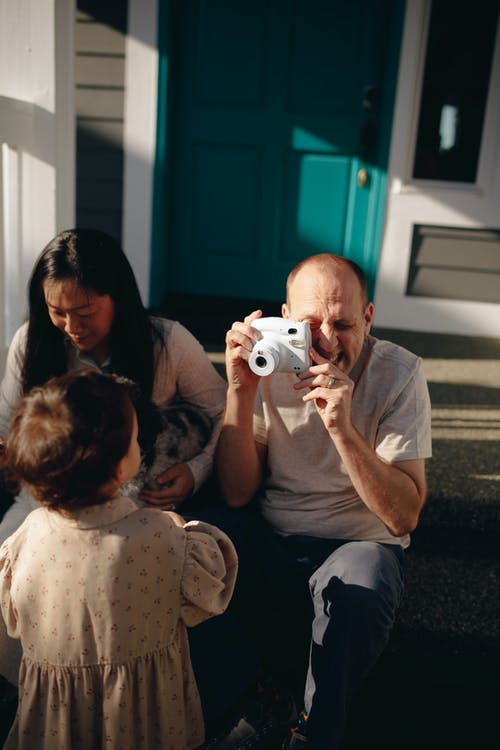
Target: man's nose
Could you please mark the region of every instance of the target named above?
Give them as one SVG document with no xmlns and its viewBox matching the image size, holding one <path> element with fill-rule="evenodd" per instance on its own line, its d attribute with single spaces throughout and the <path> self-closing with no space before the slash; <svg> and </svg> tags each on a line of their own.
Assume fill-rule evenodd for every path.
<svg viewBox="0 0 500 750">
<path fill-rule="evenodd" d="M 319 330 L 320 335 L 319 338 L 319 342 L 322 348 L 326 350 L 333 350 L 335 347 L 337 342 L 337 338 L 334 326 L 329 324 L 323 324 Z"/>
</svg>

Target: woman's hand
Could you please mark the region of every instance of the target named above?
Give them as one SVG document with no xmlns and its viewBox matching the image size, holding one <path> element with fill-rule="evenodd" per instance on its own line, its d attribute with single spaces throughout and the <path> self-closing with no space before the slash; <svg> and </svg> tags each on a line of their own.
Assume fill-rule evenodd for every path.
<svg viewBox="0 0 500 750">
<path fill-rule="evenodd" d="M 182 503 L 188 499 L 194 488 L 194 477 L 192 471 L 186 463 L 178 463 L 161 474 L 156 479 L 157 484 L 162 487 L 156 490 L 144 489 L 140 492 L 139 499 L 149 506 L 169 510 L 176 510 Z"/>
</svg>

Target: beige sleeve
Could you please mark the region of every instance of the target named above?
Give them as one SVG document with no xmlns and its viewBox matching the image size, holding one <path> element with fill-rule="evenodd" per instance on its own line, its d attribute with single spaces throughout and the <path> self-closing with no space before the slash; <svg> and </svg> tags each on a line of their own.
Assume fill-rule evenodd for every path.
<svg viewBox="0 0 500 750">
<path fill-rule="evenodd" d="M 22 655 L 22 648 L 19 640 L 18 623 L 11 597 L 11 568 L 7 545 L 3 544 L 0 550 L 0 604 L 2 617 L 0 617 L 0 674 L 13 684 L 17 686 L 20 660 Z"/>
<path fill-rule="evenodd" d="M 181 615 L 186 625 L 193 626 L 224 611 L 228 605 L 234 590 L 238 566 L 236 551 L 233 544 L 227 535 L 215 526 L 197 521 L 190 521 L 185 527 L 187 534 L 187 544 L 185 561 L 181 584 L 181 592 L 183 599 L 181 607 Z"/>
<path fill-rule="evenodd" d="M 155 379 L 153 398 L 158 405 L 176 398 L 189 403 L 203 410 L 213 422 L 212 434 L 208 442 L 200 453 L 187 462 L 193 474 L 195 482 L 195 491 L 207 479 L 213 469 L 213 458 L 221 427 L 222 417 L 225 405 L 226 383 L 213 366 L 201 344 L 184 326 L 177 322 L 166 321 L 164 326 L 170 325 L 170 333 L 166 335 L 164 351 L 160 352 Z"/>
</svg>

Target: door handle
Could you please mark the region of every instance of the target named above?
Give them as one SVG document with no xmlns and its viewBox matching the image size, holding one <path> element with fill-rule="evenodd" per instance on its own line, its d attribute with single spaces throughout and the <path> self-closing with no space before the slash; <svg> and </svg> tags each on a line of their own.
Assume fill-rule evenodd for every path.
<svg viewBox="0 0 500 750">
<path fill-rule="evenodd" d="M 357 174 L 357 183 L 360 188 L 366 188 L 369 184 L 369 175 L 365 167 L 361 167 L 363 168 L 360 168 Z"/>
</svg>

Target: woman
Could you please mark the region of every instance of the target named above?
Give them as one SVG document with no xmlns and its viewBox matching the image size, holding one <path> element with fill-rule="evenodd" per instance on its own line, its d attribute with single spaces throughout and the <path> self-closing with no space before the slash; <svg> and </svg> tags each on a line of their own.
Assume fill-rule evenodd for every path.
<svg viewBox="0 0 500 750">
<path fill-rule="evenodd" d="M 45 248 L 35 264 L 28 286 L 29 306 L 28 319 L 15 334 L 8 353 L 5 376 L 0 388 L 0 436 L 6 436 L 11 415 L 20 397 L 33 386 L 42 384 L 51 376 L 90 366 L 104 372 L 113 372 L 133 380 L 139 387 L 141 398 L 136 406 L 141 413 L 141 406 L 151 402 L 162 412 L 181 400 L 194 407 L 210 426 L 208 442 L 187 460 L 180 460 L 158 476 L 153 489 L 141 488 L 138 497 L 143 503 L 174 510 L 196 491 L 211 473 L 213 453 L 218 435 L 225 397 L 225 384 L 210 362 L 199 342 L 179 323 L 149 315 L 143 305 L 131 266 L 119 245 L 105 233 L 90 229 L 73 229 L 60 232 Z M 0 543 L 16 529 L 35 505 L 27 493 L 23 491 L 6 513 L 0 527 Z M 148 409 L 142 408 L 143 427 Z"/>
<path fill-rule="evenodd" d="M 9 350 L 5 376 L 0 388 L 0 436 L 6 437 L 11 417 L 22 395 L 33 386 L 45 383 L 49 377 L 90 366 L 104 372 L 113 372 L 131 379 L 139 386 L 144 402 L 151 401 L 161 410 L 162 424 L 178 430 L 170 441 L 178 447 L 190 429 L 199 447 L 203 444 L 201 422 L 208 417 L 210 428 L 208 442 L 191 456 L 179 461 L 155 477 L 159 489 L 148 489 L 149 483 L 140 490 L 139 499 L 150 505 L 171 510 L 177 510 L 209 475 L 225 402 L 226 385 L 210 362 L 198 341 L 180 323 L 149 316 L 142 303 L 134 275 L 126 257 L 115 241 L 102 232 L 88 229 L 62 231 L 46 247 L 35 264 L 29 284 L 29 319 L 15 334 Z M 247 654 L 246 640 L 235 634 L 230 617 L 221 616 L 219 627 L 212 626 L 212 621 L 199 626 L 190 637 L 192 657 L 205 717 L 216 721 L 232 708 L 257 674 L 256 656 Z M 18 642 L 8 637 L 0 617 L 0 673 L 16 685 L 20 658 Z M 13 533 L 36 504 L 24 489 L 5 515 L 0 527 L 0 543 Z M 156 441 L 163 454 L 170 437 L 161 432 Z M 139 403 L 135 403 L 141 428 L 145 423 Z M 214 642 L 223 644 L 225 657 L 222 661 Z M 171 413 L 180 401 L 176 416 Z M 140 440 L 143 451 L 146 447 L 144 438 Z"/>
</svg>

